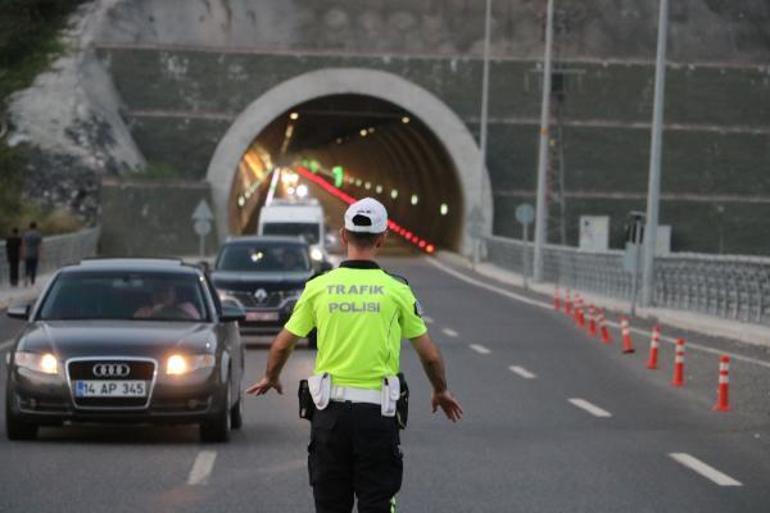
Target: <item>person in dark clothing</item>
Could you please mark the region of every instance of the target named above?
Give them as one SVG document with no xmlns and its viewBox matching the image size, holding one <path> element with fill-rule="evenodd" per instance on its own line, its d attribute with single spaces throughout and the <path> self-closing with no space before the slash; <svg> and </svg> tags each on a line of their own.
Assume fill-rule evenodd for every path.
<svg viewBox="0 0 770 513">
<path fill-rule="evenodd" d="M 9 268 L 9 280 L 12 287 L 18 286 L 19 269 L 20 253 L 22 240 L 19 235 L 19 228 L 13 228 L 10 236 L 6 238 L 6 256 Z"/>
<path fill-rule="evenodd" d="M 25 263 L 25 285 L 35 285 L 38 264 L 42 250 L 42 236 L 37 229 L 37 225 L 34 221 L 30 223 L 29 228 L 22 236 L 22 250 Z"/>
</svg>

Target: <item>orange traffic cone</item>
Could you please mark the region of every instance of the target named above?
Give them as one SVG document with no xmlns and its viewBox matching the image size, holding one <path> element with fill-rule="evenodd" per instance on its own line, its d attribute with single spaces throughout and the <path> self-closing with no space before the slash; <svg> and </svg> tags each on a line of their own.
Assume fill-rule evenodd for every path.
<svg viewBox="0 0 770 513">
<path fill-rule="evenodd" d="M 626 354 L 634 353 L 635 351 L 630 331 L 629 323 L 626 317 L 622 315 L 621 320 L 621 328 L 623 344 L 622 348 L 622 352 Z"/>
<path fill-rule="evenodd" d="M 718 388 L 717 401 L 713 408 L 714 411 L 726 412 L 730 411 L 729 400 L 729 371 L 730 357 L 726 355 L 722 355 L 720 358 L 719 373 Z"/>
<path fill-rule="evenodd" d="M 647 365 L 647 368 L 653 370 L 658 368 L 659 345 L 660 335 L 660 327 L 657 325 L 653 327 L 651 340 L 650 345 L 649 357 Z"/>
<path fill-rule="evenodd" d="M 599 318 L 599 323 L 602 341 L 607 344 L 611 343 L 612 341 L 609 331 L 606 324 L 606 320 L 605 313 L 604 309 L 600 309 Z"/>
<path fill-rule="evenodd" d="M 676 387 L 683 387 L 685 382 L 684 373 L 685 339 L 679 338 L 676 342 L 674 372 L 672 381 L 672 385 Z"/>
<path fill-rule="evenodd" d="M 597 333 L 596 313 L 597 311 L 593 305 L 589 305 L 589 315 L 588 332 L 591 337 L 596 337 Z"/>
</svg>

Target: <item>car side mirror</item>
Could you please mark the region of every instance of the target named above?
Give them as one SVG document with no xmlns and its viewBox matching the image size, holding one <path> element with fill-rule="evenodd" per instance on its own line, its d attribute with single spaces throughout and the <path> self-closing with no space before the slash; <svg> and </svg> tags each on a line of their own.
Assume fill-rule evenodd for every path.
<svg viewBox="0 0 770 513">
<path fill-rule="evenodd" d="M 221 322 L 238 322 L 243 321 L 246 317 L 246 313 L 240 304 L 232 300 L 224 300 L 222 303 L 222 314 L 220 317 Z"/>
<path fill-rule="evenodd" d="M 17 305 L 12 305 L 8 308 L 6 313 L 9 318 L 19 319 L 24 320 L 28 320 L 31 312 L 31 304 L 15 304 Z"/>
</svg>

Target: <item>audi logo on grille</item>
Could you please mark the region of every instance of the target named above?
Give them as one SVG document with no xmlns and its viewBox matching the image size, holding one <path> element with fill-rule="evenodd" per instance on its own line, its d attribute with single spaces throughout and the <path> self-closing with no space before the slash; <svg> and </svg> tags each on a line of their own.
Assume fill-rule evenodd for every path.
<svg viewBox="0 0 770 513">
<path fill-rule="evenodd" d="M 127 377 L 130 373 L 130 368 L 128 364 L 108 363 L 98 363 L 93 366 L 92 371 L 93 375 L 97 377 Z"/>
</svg>

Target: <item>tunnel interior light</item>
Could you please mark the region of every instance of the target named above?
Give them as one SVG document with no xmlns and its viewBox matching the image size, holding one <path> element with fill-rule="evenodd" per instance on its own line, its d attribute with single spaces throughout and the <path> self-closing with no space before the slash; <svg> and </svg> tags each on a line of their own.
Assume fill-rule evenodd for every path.
<svg viewBox="0 0 770 513">
<path fill-rule="evenodd" d="M 375 128 L 373 127 L 369 127 L 367 131 L 368 131 L 369 134 L 371 134 L 375 132 Z"/>
<path fill-rule="evenodd" d="M 337 138 L 336 140 L 336 144 L 342 144 L 343 141 L 342 138 Z"/>
<path fill-rule="evenodd" d="M 411 199 L 411 201 L 410 199 L 412 205 L 417 205 L 419 201 L 419 199 L 417 195 L 416 194 L 412 194 Z"/>
<path fill-rule="evenodd" d="M 440 213 L 443 217 L 444 216 L 448 214 L 448 206 L 446 203 L 442 203 L 440 207 Z"/>
<path fill-rule="evenodd" d="M 372 185 L 371 182 L 367 182 L 369 181 L 365 182 L 364 187 L 366 190 L 370 190 Z"/>
<path fill-rule="evenodd" d="M 291 120 L 297 120 L 299 117 L 299 113 L 295 112 L 291 112 L 289 116 Z"/>
<path fill-rule="evenodd" d="M 366 137 L 368 135 L 368 131 L 365 129 L 361 129 L 360 132 L 359 132 L 362 137 Z"/>
<path fill-rule="evenodd" d="M 403 116 L 401 119 L 401 120 L 403 124 L 407 124 L 410 123 L 411 119 L 407 116 Z"/>
<path fill-rule="evenodd" d="M 398 193 L 399 194 L 397 189 L 393 189 L 391 192 L 391 198 L 395 200 L 398 197 Z"/>
<path fill-rule="evenodd" d="M 383 187 L 381 185 L 377 185 L 375 188 L 375 190 L 377 194 L 381 194 L 383 190 Z"/>
<path fill-rule="evenodd" d="M 244 197 L 245 196 L 239 196 L 237 202 L 238 206 L 242 209 L 245 205 L 246 201 Z"/>
<path fill-rule="evenodd" d="M 314 174 L 305 167 L 297 167 L 296 174 L 301 176 L 316 184 L 323 190 L 332 196 L 349 205 L 355 202 L 356 198 L 346 193 L 327 181 L 323 176 Z M 389 219 L 387 225 L 389 230 L 403 237 L 405 241 L 410 243 L 426 253 L 431 254 L 436 250 L 435 245 L 423 239 L 416 234 L 408 230 L 391 219 Z M 358 179 L 355 181 L 360 185 L 362 180 Z"/>
<path fill-rule="evenodd" d="M 356 186 L 361 187 L 362 183 L 363 183 L 361 179 L 356 179 L 355 184 Z"/>
</svg>

